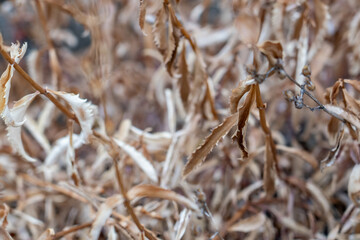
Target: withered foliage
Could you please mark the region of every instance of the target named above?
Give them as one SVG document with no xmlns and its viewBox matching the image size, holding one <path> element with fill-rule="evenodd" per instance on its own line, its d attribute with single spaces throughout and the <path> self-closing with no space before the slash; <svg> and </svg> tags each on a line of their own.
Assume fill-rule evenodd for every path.
<svg viewBox="0 0 360 240">
<path fill-rule="evenodd" d="M 0 2 L 0 110 L 2 121 L 0 148 L 0 239 L 151 239 L 360 239 L 360 154 L 359 143 L 360 121 L 360 2 L 352 0 L 268 1 L 264 0 L 198 1 L 162 0 L 117 1 L 109 0 L 15 0 Z"/>
</svg>

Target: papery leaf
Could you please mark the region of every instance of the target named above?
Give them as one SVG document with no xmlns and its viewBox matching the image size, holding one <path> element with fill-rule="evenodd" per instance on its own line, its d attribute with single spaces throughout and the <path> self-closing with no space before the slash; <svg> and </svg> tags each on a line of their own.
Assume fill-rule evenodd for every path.
<svg viewBox="0 0 360 240">
<path fill-rule="evenodd" d="M 264 180 L 264 187 L 267 197 L 271 197 L 275 191 L 275 168 L 274 170 L 276 159 L 276 150 L 272 140 L 270 136 L 268 135 L 267 134 L 266 139 L 265 157 L 264 170 L 264 177 L 263 182 Z"/>
<path fill-rule="evenodd" d="M 9 213 L 9 209 L 10 210 L 8 206 L 4 203 L 1 205 L 0 206 L 0 227 L 6 228 L 8 224 L 7 217 Z"/>
<path fill-rule="evenodd" d="M 246 98 L 244 103 L 240 109 L 238 111 L 238 119 L 237 130 L 233 136 L 232 139 L 237 141 L 239 147 L 242 152 L 243 156 L 243 158 L 247 158 L 248 154 L 247 150 L 245 146 L 245 134 L 247 121 L 250 113 L 251 107 L 253 105 L 255 98 L 255 87 L 251 85 L 251 88 Z"/>
<path fill-rule="evenodd" d="M 352 113 L 348 111 L 347 110 L 337 106 L 331 105 L 326 105 L 324 106 L 328 109 L 327 110 L 337 115 L 342 117 L 345 121 L 351 124 L 359 130 L 360 128 L 360 119 Z"/>
<path fill-rule="evenodd" d="M 274 66 L 279 59 L 280 61 L 283 57 L 283 49 L 281 43 L 277 41 L 272 41 L 268 40 L 259 45 L 258 46 L 259 50 L 266 56 L 271 66 Z"/>
<path fill-rule="evenodd" d="M 32 94 L 30 94 L 25 96 L 14 104 L 13 108 L 9 110 L 9 116 L 11 116 L 11 121 L 13 122 L 8 122 L 7 118 L 6 120 L 5 118 L 5 122 L 8 126 L 7 127 L 7 136 L 12 146 L 16 151 L 18 153 L 29 162 L 33 162 L 37 161 L 37 160 L 29 156 L 26 152 L 23 145 L 21 137 L 21 126 L 24 122 L 25 120 L 24 119 L 26 111 L 30 104 L 33 100 L 39 93 L 40 92 L 36 92 Z"/>
<path fill-rule="evenodd" d="M 241 81 L 237 87 L 232 90 L 232 93 L 230 97 L 230 110 L 231 114 L 236 113 L 238 110 L 238 106 L 239 102 L 244 95 L 250 90 L 250 85 L 247 85 L 246 86 L 245 81 Z"/>
<path fill-rule="evenodd" d="M 332 166 L 334 164 L 337 157 L 340 149 L 340 145 L 343 137 L 344 135 L 344 129 L 342 128 L 340 132 L 338 134 L 336 143 L 335 147 L 332 148 L 325 159 L 321 161 L 321 165 L 320 166 L 321 170 L 325 168 L 326 167 Z"/>
<path fill-rule="evenodd" d="M 245 232 L 245 233 L 257 230 L 263 226 L 265 222 L 266 218 L 266 216 L 262 213 L 261 212 L 259 213 L 254 215 L 250 217 L 243 219 L 229 227 L 229 231 L 232 232 Z"/>
<path fill-rule="evenodd" d="M 115 139 L 114 139 L 117 144 L 121 149 L 125 151 L 125 153 L 129 155 L 134 161 L 142 170 L 152 181 L 156 182 L 158 181 L 158 177 L 155 169 L 151 163 L 144 157 L 142 153 L 138 152 L 135 148 L 127 144 L 122 141 Z"/>
<path fill-rule="evenodd" d="M 190 87 L 188 78 L 189 76 L 188 68 L 186 60 L 186 47 L 185 42 L 184 40 L 181 53 L 178 66 L 178 73 L 180 77 L 179 77 L 178 81 L 178 85 L 180 90 L 180 94 L 182 101 L 184 104 L 186 106 L 188 102 L 189 92 L 190 94 Z"/>
<path fill-rule="evenodd" d="M 53 240 L 54 238 L 55 233 L 54 230 L 49 228 L 50 229 L 48 229 L 40 235 L 40 237 L 36 240 Z"/>
<path fill-rule="evenodd" d="M 355 114 L 355 115 L 360 116 L 360 101 L 358 100 L 357 100 L 350 95 L 344 87 L 342 90 L 342 91 L 345 103 L 346 103 L 346 108 Z"/>
<path fill-rule="evenodd" d="M 237 18 L 235 20 L 235 26 L 238 32 L 241 41 L 247 44 L 255 44 L 258 40 L 260 33 L 260 23 L 259 18 L 246 12 L 239 14 Z"/>
<path fill-rule="evenodd" d="M 176 232 L 175 240 L 181 240 L 181 239 L 185 233 L 187 227 L 190 219 L 191 213 L 191 211 L 187 209 L 183 209 L 181 213 L 180 214 L 178 222 L 175 225 L 174 229 Z"/>
<path fill-rule="evenodd" d="M 92 240 L 96 240 L 99 238 L 102 228 L 105 224 L 106 220 L 110 217 L 113 209 L 114 208 L 118 205 L 122 204 L 124 200 L 122 196 L 120 195 L 115 195 L 110 197 L 105 201 L 105 202 L 101 204 L 99 209 L 98 210 L 94 221 L 90 230 L 90 236 Z"/>
<path fill-rule="evenodd" d="M 358 206 L 360 205 L 360 164 L 356 164 L 353 168 L 350 175 L 348 185 L 348 193 L 350 198 L 355 205 Z"/>
<path fill-rule="evenodd" d="M 13 240 L 13 239 L 9 233 L 7 232 L 5 228 L 1 227 L 0 228 L 0 239 L 5 240 Z"/>
<path fill-rule="evenodd" d="M 162 55 L 164 55 L 166 51 L 168 45 L 167 44 L 167 32 L 166 28 L 167 14 L 163 6 L 157 13 L 155 22 L 153 26 L 153 32 L 154 40 L 155 44 Z"/>
<path fill-rule="evenodd" d="M 131 199 L 140 198 L 144 197 L 159 198 L 177 202 L 178 203 L 193 211 L 199 211 L 199 209 L 196 203 L 173 191 L 169 190 L 157 186 L 145 184 L 143 185 L 138 185 L 132 188 L 127 192 L 127 196 Z"/>
<path fill-rule="evenodd" d="M 222 123 L 212 130 L 212 133 L 208 136 L 206 138 L 202 145 L 195 150 L 189 158 L 189 159 L 183 171 L 183 176 L 185 177 L 186 176 L 197 167 L 204 161 L 206 157 L 211 151 L 221 138 L 225 136 L 235 124 L 236 124 L 238 115 L 237 114 L 233 114 L 225 119 Z"/>
<path fill-rule="evenodd" d="M 356 91 L 360 93 L 360 81 L 358 80 L 345 79 L 344 82 L 352 86 Z"/>
<path fill-rule="evenodd" d="M 139 23 L 140 29 L 141 29 L 143 34 L 146 36 L 147 36 L 147 35 L 144 28 L 145 24 L 146 9 L 147 5 L 147 4 L 146 0 L 140 0 L 139 3 Z"/>
<path fill-rule="evenodd" d="M 53 93 L 61 98 L 67 102 L 71 107 L 79 121 L 82 130 L 80 135 L 83 140 L 87 141 L 88 136 L 92 134 L 92 126 L 94 122 L 97 109 L 97 108 L 88 101 L 85 99 L 80 98 L 79 95 L 76 95 L 72 93 L 61 92 L 59 91 L 47 90 L 52 93 Z"/>
</svg>

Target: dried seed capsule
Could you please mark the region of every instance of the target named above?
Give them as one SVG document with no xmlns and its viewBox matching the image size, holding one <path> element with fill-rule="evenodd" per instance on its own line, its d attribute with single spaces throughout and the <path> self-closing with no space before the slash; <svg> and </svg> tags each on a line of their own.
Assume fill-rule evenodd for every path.
<svg viewBox="0 0 360 240">
<path fill-rule="evenodd" d="M 309 65 L 305 65 L 302 70 L 302 74 L 307 77 L 310 77 L 311 75 L 311 71 Z"/>
<path fill-rule="evenodd" d="M 314 91 L 316 87 L 315 86 L 311 80 L 309 79 L 311 78 L 307 78 L 306 81 L 306 88 L 310 91 Z"/>
<path fill-rule="evenodd" d="M 293 90 L 287 90 L 283 92 L 284 95 L 287 101 L 288 100 L 290 102 L 294 101 L 295 94 Z"/>
</svg>

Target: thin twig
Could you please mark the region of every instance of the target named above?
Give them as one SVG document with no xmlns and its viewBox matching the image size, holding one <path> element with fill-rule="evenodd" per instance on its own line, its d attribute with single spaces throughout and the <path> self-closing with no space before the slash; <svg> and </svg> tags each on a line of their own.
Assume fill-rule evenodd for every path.
<svg viewBox="0 0 360 240">
<path fill-rule="evenodd" d="M 285 71 L 283 67 L 279 67 L 281 68 L 279 70 L 291 81 L 297 86 L 301 89 L 302 89 L 303 93 L 304 93 L 312 99 L 319 107 L 319 109 L 321 109 L 330 115 L 343 122 L 344 123 L 346 123 L 346 120 L 339 115 L 335 113 L 330 111 L 314 96 L 309 92 L 306 89 L 304 85 L 301 85 L 295 80 Z"/>
</svg>

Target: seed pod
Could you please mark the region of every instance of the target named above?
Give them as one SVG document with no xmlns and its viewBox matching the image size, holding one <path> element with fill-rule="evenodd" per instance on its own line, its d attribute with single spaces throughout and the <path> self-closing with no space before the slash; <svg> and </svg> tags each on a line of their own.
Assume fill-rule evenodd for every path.
<svg viewBox="0 0 360 240">
<path fill-rule="evenodd" d="M 306 81 L 306 88 L 310 91 L 314 91 L 316 87 L 315 86 L 311 80 L 309 79 L 311 78 L 307 78 Z"/>
<path fill-rule="evenodd" d="M 302 70 L 302 74 L 306 77 L 310 77 L 311 75 L 311 71 L 309 65 L 305 65 Z"/>
<path fill-rule="evenodd" d="M 294 101 L 295 94 L 293 90 L 287 90 L 283 92 L 284 95 L 287 101 L 288 100 L 290 102 Z"/>
</svg>

